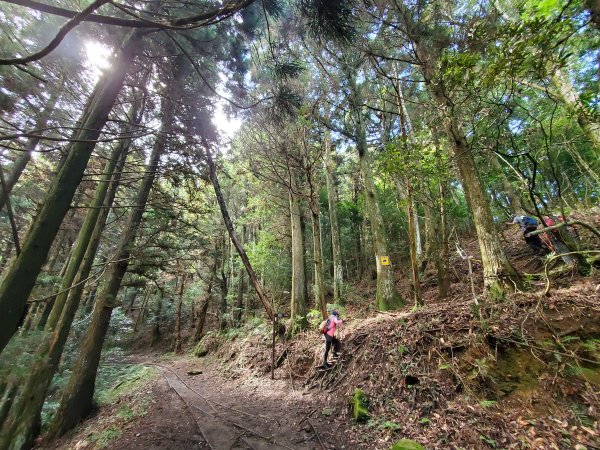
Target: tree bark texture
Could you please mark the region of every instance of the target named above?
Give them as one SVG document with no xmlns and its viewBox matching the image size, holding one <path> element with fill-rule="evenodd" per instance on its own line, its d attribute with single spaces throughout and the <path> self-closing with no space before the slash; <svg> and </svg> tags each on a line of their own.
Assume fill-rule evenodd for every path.
<svg viewBox="0 0 600 450">
<path fill-rule="evenodd" d="M 415 40 L 415 48 L 421 64 L 421 68 L 427 88 L 441 113 L 447 137 L 453 151 L 454 160 L 458 169 L 477 234 L 482 260 L 485 289 L 494 297 L 500 296 L 506 287 L 521 286 L 521 278 L 506 257 L 496 230 L 488 199 L 479 176 L 474 157 L 470 149 L 457 112 L 449 96 L 444 89 L 444 84 L 437 79 L 433 69 L 436 65 L 433 57 L 420 41 Z"/>
<path fill-rule="evenodd" d="M 296 175 L 290 172 L 291 188 L 289 194 L 290 225 L 291 233 L 292 273 L 291 305 L 290 307 L 292 328 L 302 327 L 306 325 L 306 314 L 307 310 L 305 260 L 304 245 L 302 230 L 300 203 L 297 193 L 297 186 Z"/>
<path fill-rule="evenodd" d="M 106 200 L 113 173 L 118 165 L 119 161 L 123 161 L 131 140 L 126 139 L 119 142 L 112 151 L 104 169 L 104 179 L 99 182 L 93 199 L 66 267 L 59 293 L 56 297 L 45 327 L 50 336 L 36 351 L 35 361 L 29 371 L 20 391 L 20 395 L 13 404 L 10 413 L 10 419 L 4 422 L 0 431 L 0 448 L 16 448 L 11 443 L 20 443 L 20 448 L 28 448 L 37 434 L 40 421 L 40 415 L 46 394 L 59 363 L 74 318 L 80 301 L 81 295 L 73 291 L 73 282 L 91 242 L 91 238 L 95 227 L 103 228 L 107 212 L 103 216 L 102 212 L 110 208 L 101 208 Z M 116 182 L 109 197 L 112 205 L 116 188 Z M 83 289 L 83 279 L 79 289 Z"/>
<path fill-rule="evenodd" d="M 329 216 L 331 231 L 332 254 L 333 266 L 333 289 L 334 295 L 333 302 L 340 305 L 344 303 L 343 295 L 344 285 L 344 274 L 340 238 L 340 231 L 337 214 L 337 191 L 334 180 L 335 166 L 335 162 L 333 158 L 330 134 L 327 130 L 324 137 L 325 157 L 325 174 L 328 196 Z"/>
<path fill-rule="evenodd" d="M 97 297 L 89 326 L 81 344 L 80 357 L 73 368 L 71 377 L 63 395 L 56 415 L 49 432 L 49 436 L 59 436 L 75 425 L 88 413 L 92 406 L 96 375 L 103 343 L 114 307 L 118 306 L 116 299 L 124 275 L 125 275 L 134 246 L 135 237 L 139 228 L 148 198 L 157 173 L 160 159 L 166 149 L 167 139 L 174 120 L 175 98 L 177 75 L 174 80 L 169 80 L 167 94 L 163 97 L 161 106 L 162 118 L 161 129 L 154 144 L 148 165 L 135 199 L 134 207 L 129 216 L 116 251 L 116 256 L 109 264 L 104 279 L 104 287 Z"/>
<path fill-rule="evenodd" d="M 20 319 L 26 307 L 26 303 L 61 223 L 68 210 L 101 131 L 105 124 L 118 94 L 122 88 L 126 74 L 132 64 L 135 52 L 139 49 L 141 42 L 140 33 L 132 32 L 126 39 L 124 44 L 114 62 L 112 70 L 105 73 L 98 83 L 84 110 L 81 128 L 74 133 L 75 140 L 67 146 L 67 156 L 59 171 L 53 180 L 40 211 L 31 227 L 23 246 L 21 254 L 12 262 L 0 286 L 0 308 L 3 312 L 0 328 L 0 353 L 17 329 Z"/>
<path fill-rule="evenodd" d="M 176 314 L 175 333 L 176 337 L 175 348 L 175 353 L 178 354 L 182 353 L 182 339 L 181 334 L 182 310 L 183 296 L 186 282 L 188 275 L 186 272 L 181 277 Z"/>
<path fill-rule="evenodd" d="M 355 123 L 355 129 L 359 162 L 359 167 L 363 183 L 365 202 L 372 235 L 377 273 L 377 282 L 376 303 L 378 309 L 384 311 L 397 309 L 404 305 L 404 301 L 396 290 L 392 261 L 387 265 L 382 264 L 382 256 L 389 256 L 386 237 L 376 195 L 376 191 L 368 153 L 366 134 L 366 126 L 362 108 L 363 102 L 353 73 L 349 73 L 348 78 L 350 90 L 350 106 Z"/>
</svg>

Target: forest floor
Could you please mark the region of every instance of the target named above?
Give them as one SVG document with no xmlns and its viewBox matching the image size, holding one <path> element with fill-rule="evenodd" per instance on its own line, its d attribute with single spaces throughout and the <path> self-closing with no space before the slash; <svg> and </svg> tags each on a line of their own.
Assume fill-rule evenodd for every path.
<svg viewBox="0 0 600 450">
<path fill-rule="evenodd" d="M 201 341 L 208 357 L 134 355 L 130 361 L 156 368 L 156 378 L 141 390 L 124 395 L 117 404 L 101 408 L 98 414 L 51 448 L 111 448 L 318 449 L 388 449 L 399 439 L 410 438 L 430 449 L 464 448 L 469 449 L 600 449 L 600 274 L 596 269 L 589 278 L 558 264 L 550 281 L 538 274 L 545 272 L 543 261 L 530 253 L 517 229 L 504 232 L 505 247 L 511 260 L 519 270 L 529 274 L 527 291 L 516 291 L 495 302 L 486 302 L 482 296 L 473 297 L 467 261 L 455 254 L 452 261 L 452 293 L 449 299 L 437 301 L 435 275 L 430 268 L 423 280 L 425 306 L 414 309 L 411 304 L 397 312 L 383 313 L 373 310 L 374 285 L 366 282 L 347 291 L 349 305 L 341 310 L 346 323 L 342 332 L 343 358 L 329 372 L 316 370 L 322 359 L 323 343 L 316 329 L 309 329 L 290 340 L 277 339 L 275 380 L 270 380 L 271 354 L 271 326 L 257 321 L 224 336 L 209 332 Z M 348 401 L 358 387 L 368 398 L 369 419 L 359 423 L 352 421 Z M 460 244 L 465 253 L 474 257 L 472 280 L 477 287 L 482 285 L 476 240 L 467 240 Z M 399 276 L 398 287 L 408 299 L 411 286 Z M 124 404 L 132 414 L 123 414 Z M 592 222 L 600 226 L 600 216 Z"/>
<path fill-rule="evenodd" d="M 62 439 L 45 448 L 59 448 L 90 449 L 95 448 L 150 449 L 229 449 L 233 450 L 252 449 L 294 449 L 349 448 L 344 431 L 344 423 L 332 421 L 315 413 L 319 408 L 319 403 L 303 392 L 291 388 L 287 380 L 249 377 L 235 380 L 225 375 L 213 361 L 190 358 L 138 358 L 130 359 L 131 364 L 157 368 L 157 377 L 141 390 L 122 396 L 116 404 L 102 408 L 99 413 Z"/>
</svg>

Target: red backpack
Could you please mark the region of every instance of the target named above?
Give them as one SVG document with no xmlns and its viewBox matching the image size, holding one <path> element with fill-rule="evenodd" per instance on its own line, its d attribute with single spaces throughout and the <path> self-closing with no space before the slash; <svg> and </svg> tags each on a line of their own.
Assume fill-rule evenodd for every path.
<svg viewBox="0 0 600 450">
<path fill-rule="evenodd" d="M 319 326 L 319 330 L 321 334 L 326 334 L 330 327 L 330 320 L 329 318 L 325 320 L 321 322 L 321 323 Z"/>
</svg>

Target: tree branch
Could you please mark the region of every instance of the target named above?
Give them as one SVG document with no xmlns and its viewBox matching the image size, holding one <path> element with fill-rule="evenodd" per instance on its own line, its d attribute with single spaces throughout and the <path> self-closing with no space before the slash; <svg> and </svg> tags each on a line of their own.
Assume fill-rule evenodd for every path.
<svg viewBox="0 0 600 450">
<path fill-rule="evenodd" d="M 59 46 L 62 41 L 69 32 L 83 21 L 88 16 L 94 11 L 109 1 L 110 0 L 96 0 L 81 12 L 77 14 L 63 26 L 54 38 L 45 48 L 38 52 L 28 56 L 20 58 L 4 59 L 0 59 L 0 65 L 7 65 L 24 64 L 41 59 Z"/>
</svg>

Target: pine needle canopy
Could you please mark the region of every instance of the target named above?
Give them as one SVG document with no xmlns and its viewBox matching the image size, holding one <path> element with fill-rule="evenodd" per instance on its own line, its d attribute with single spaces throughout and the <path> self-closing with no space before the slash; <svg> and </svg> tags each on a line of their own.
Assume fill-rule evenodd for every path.
<svg viewBox="0 0 600 450">
<path fill-rule="evenodd" d="M 298 6 L 301 13 L 306 18 L 308 27 L 317 36 L 336 40 L 344 42 L 350 42 L 355 35 L 356 31 L 354 24 L 354 14 L 355 0 L 298 0 Z"/>
</svg>

